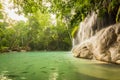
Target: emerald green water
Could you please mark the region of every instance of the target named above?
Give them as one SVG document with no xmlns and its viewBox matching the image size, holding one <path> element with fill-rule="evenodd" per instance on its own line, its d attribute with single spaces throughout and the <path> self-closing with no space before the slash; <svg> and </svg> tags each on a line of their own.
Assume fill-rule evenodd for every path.
<svg viewBox="0 0 120 80">
<path fill-rule="evenodd" d="M 120 65 L 110 64 L 103 63 L 99 62 L 82 59 L 74 58 L 71 53 L 67 52 L 13 52 L 15 53 L 1 54 L 0 55 L 0 80 L 120 80 Z"/>
</svg>

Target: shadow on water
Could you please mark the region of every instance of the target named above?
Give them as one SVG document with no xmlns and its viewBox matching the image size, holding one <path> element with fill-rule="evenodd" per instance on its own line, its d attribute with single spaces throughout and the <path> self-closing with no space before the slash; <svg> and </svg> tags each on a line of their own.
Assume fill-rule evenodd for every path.
<svg viewBox="0 0 120 80">
<path fill-rule="evenodd" d="M 20 72 L 23 74 L 30 73 L 26 71 L 22 71 L 24 72 Z"/>
<path fill-rule="evenodd" d="M 93 77 L 95 76 L 86 75 L 81 73 L 77 73 L 76 71 L 76 77 L 78 78 L 72 80 L 107 80 L 103 78 Z"/>
<path fill-rule="evenodd" d="M 2 71 L 0 74 L 0 80 L 10 80 L 17 79 L 21 76 L 20 75 L 11 73 L 7 71 Z"/>
<path fill-rule="evenodd" d="M 12 78 L 12 79 L 20 77 L 19 75 L 11 74 L 6 74 L 5 76 L 9 77 L 7 78 Z"/>
<path fill-rule="evenodd" d="M 120 65 L 115 64 L 107 63 L 97 61 L 93 62 L 95 61 L 91 61 L 85 60 L 85 63 L 84 61 L 81 63 L 76 62 L 78 63 L 75 65 L 77 72 L 77 74 L 79 74 L 80 78 L 84 78 L 79 80 L 120 80 L 120 76 L 119 78 L 120 74 L 119 75 L 120 70 Z"/>
<path fill-rule="evenodd" d="M 108 63 L 104 64 L 100 63 L 94 63 L 94 65 L 101 66 L 102 67 L 109 68 L 120 69 L 120 65 L 116 64 Z"/>
</svg>

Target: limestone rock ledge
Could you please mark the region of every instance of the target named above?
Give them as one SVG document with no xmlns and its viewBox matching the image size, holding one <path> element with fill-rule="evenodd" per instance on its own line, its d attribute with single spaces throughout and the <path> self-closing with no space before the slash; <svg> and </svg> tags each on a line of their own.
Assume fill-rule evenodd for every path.
<svg viewBox="0 0 120 80">
<path fill-rule="evenodd" d="M 73 47 L 72 52 L 75 57 L 77 57 L 89 59 L 94 59 L 107 62 L 120 64 L 120 23 L 119 23 L 112 25 L 102 29 L 96 33 L 96 34 L 89 38 L 74 46 Z"/>
</svg>

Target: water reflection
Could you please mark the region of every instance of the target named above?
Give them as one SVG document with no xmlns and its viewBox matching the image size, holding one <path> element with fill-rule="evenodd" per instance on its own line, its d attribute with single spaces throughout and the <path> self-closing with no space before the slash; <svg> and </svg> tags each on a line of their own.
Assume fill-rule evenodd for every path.
<svg viewBox="0 0 120 80">
<path fill-rule="evenodd" d="M 7 71 L 2 71 L 0 75 L 0 80 L 13 80 L 9 78 L 7 78 L 9 77 L 5 75 L 9 72 Z"/>
<path fill-rule="evenodd" d="M 58 71 L 55 71 L 51 72 L 49 76 L 49 80 L 57 80 L 59 73 L 58 75 Z"/>
<path fill-rule="evenodd" d="M 16 80 L 20 79 L 21 80 L 25 80 L 27 78 L 13 73 L 12 71 L 12 73 L 8 71 L 2 71 L 0 74 L 0 80 Z"/>
</svg>

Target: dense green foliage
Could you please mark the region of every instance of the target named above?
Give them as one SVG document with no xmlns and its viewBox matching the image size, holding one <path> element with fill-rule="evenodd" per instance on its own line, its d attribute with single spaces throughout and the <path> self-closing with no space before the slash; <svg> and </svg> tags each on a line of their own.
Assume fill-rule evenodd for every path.
<svg viewBox="0 0 120 80">
<path fill-rule="evenodd" d="M 0 22 L 0 50 L 2 51 L 10 49 L 11 50 L 19 50 L 21 49 L 30 50 L 30 48 L 33 50 L 69 50 L 71 47 L 71 37 L 75 37 L 74 36 L 78 28 L 74 27 L 77 26 L 78 26 L 81 21 L 90 13 L 93 11 L 95 11 L 99 10 L 99 16 L 101 17 L 105 16 L 105 14 L 112 16 L 114 21 L 119 22 L 120 20 L 120 0 L 9 0 L 14 3 L 14 7 L 12 8 L 18 8 L 17 14 L 23 14 L 23 12 L 28 19 L 27 22 L 20 21 L 15 23 L 11 25 L 7 22 L 6 21 L 5 17 L 4 17 L 2 12 L 0 12 L 0 19 L 3 19 L 3 22 Z M 54 15 L 52 14 L 56 15 L 55 19 L 51 19 L 51 14 Z M 55 20 L 55 21 L 54 25 L 52 22 L 53 21 Z M 2 5 L 0 5 L 0 10 L 2 7 Z"/>
<path fill-rule="evenodd" d="M 115 18 L 117 18 L 117 14 L 120 15 L 118 11 L 120 4 L 120 0 L 19 0 L 21 1 L 17 0 L 13 0 L 16 5 L 17 3 L 16 7 L 23 8 L 19 10 L 22 11 L 26 14 L 36 12 L 38 9 L 42 11 L 40 12 L 46 13 L 44 12 L 54 13 L 58 16 L 62 17 L 61 18 L 66 20 L 67 21 L 66 24 L 70 27 L 72 27 L 78 25 L 80 21 L 82 21 L 86 16 L 88 14 L 92 11 L 100 10 L 100 15 L 102 16 L 106 14 L 107 13 L 111 14 L 112 12 L 114 17 L 115 15 Z M 48 4 L 50 5 L 47 5 Z"/>
<path fill-rule="evenodd" d="M 98 13 L 100 17 L 106 16 L 107 13 L 107 16 L 112 16 L 114 22 L 119 22 L 120 15 L 119 8 L 120 4 L 120 0 L 26 0 L 28 1 L 24 0 L 19 1 L 13 0 L 13 2 L 17 5 L 14 7 L 20 7 L 19 12 L 24 12 L 27 16 L 27 14 L 37 12 L 35 11 L 39 10 L 44 13 L 53 13 L 57 15 L 57 17 L 59 17 L 63 20 L 64 20 L 65 23 L 69 30 L 69 32 L 73 32 L 72 31 L 74 27 L 74 26 L 78 26 L 81 21 L 84 20 L 85 17 L 93 11 L 95 11 L 99 10 L 99 13 Z"/>
<path fill-rule="evenodd" d="M 71 46 L 71 41 L 69 37 L 68 30 L 65 26 L 66 25 L 62 23 L 61 20 L 57 20 L 57 22 L 60 22 L 57 25 L 51 24 L 50 14 L 44 14 L 38 11 L 37 12 L 30 16 L 28 16 L 28 21 L 26 22 L 20 21 L 16 23 L 10 27 L 7 25 L 1 26 L 5 23 L 2 23 L 0 26 L 1 27 L 0 30 L 0 51 L 2 52 L 11 50 L 15 51 L 28 50 L 70 50 Z"/>
</svg>

